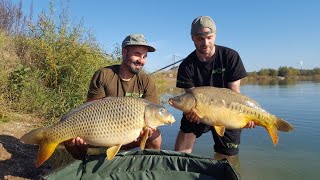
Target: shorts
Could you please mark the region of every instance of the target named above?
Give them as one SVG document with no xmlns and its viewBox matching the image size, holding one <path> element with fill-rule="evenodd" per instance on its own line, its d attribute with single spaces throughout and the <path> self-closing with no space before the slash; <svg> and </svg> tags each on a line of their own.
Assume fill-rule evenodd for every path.
<svg viewBox="0 0 320 180">
<path fill-rule="evenodd" d="M 238 154 L 240 141 L 241 129 L 227 130 L 225 132 L 223 138 L 218 135 L 213 127 L 202 123 L 198 124 L 190 122 L 186 118 L 184 114 L 181 120 L 181 124 L 180 128 L 182 132 L 187 133 L 194 133 L 196 136 L 196 138 L 199 138 L 202 134 L 207 132 L 211 130 L 213 138 L 215 143 L 214 147 L 214 151 L 220 153 L 224 154 L 229 156 Z"/>
</svg>

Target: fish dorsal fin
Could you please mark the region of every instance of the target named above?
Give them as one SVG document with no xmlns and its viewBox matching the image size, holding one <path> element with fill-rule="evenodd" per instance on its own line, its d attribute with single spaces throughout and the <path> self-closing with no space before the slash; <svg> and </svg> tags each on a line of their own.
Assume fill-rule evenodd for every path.
<svg viewBox="0 0 320 180">
<path fill-rule="evenodd" d="M 214 126 L 214 128 L 218 135 L 222 137 L 223 135 L 224 137 L 225 130 L 225 126 Z"/>
<path fill-rule="evenodd" d="M 122 145 L 116 145 L 118 146 L 113 146 L 107 149 L 107 152 L 106 152 L 108 160 L 112 160 L 115 155 L 117 154 L 120 149 Z"/>
<path fill-rule="evenodd" d="M 146 142 L 149 136 L 149 129 L 150 128 L 146 127 L 144 129 L 145 132 L 140 144 L 141 151 L 142 150 L 146 149 L 145 148 Z"/>
</svg>

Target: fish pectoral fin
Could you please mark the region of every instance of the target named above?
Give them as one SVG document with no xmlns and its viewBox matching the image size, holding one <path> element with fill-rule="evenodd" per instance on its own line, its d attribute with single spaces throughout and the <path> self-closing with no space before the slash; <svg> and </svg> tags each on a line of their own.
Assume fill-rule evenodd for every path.
<svg viewBox="0 0 320 180">
<path fill-rule="evenodd" d="M 59 143 L 53 142 L 48 143 L 44 142 L 40 142 L 42 143 L 39 143 L 38 155 L 37 156 L 36 168 L 37 168 L 49 158 L 53 153 L 55 149 Z"/>
<path fill-rule="evenodd" d="M 149 136 L 149 128 L 145 127 L 144 130 L 145 132 L 140 144 L 141 151 L 142 150 L 146 149 L 145 148 L 146 142 Z"/>
<path fill-rule="evenodd" d="M 218 135 L 222 137 L 223 135 L 224 137 L 225 130 L 225 126 L 214 126 L 214 128 Z"/>
<path fill-rule="evenodd" d="M 277 145 L 279 140 L 277 128 L 276 126 L 270 126 L 265 128 L 267 129 L 267 130 L 271 138 L 274 145 L 275 146 Z"/>
<path fill-rule="evenodd" d="M 118 146 L 113 146 L 108 148 L 106 154 L 107 154 L 107 158 L 108 160 L 112 160 L 114 157 L 119 151 L 122 145 L 116 145 Z"/>
<path fill-rule="evenodd" d="M 201 114 L 200 111 L 196 110 L 198 109 L 193 108 L 192 111 L 194 113 L 200 118 L 203 118 L 205 116 Z"/>
</svg>

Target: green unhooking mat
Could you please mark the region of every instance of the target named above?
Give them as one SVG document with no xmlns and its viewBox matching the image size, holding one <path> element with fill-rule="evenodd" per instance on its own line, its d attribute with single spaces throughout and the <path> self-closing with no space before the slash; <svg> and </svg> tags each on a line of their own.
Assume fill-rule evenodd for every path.
<svg viewBox="0 0 320 180">
<path fill-rule="evenodd" d="M 172 179 L 177 180 L 205 179 L 224 180 L 237 180 L 241 179 L 239 173 L 225 160 L 218 161 L 187 153 L 182 153 L 178 152 L 161 150 L 162 151 L 150 150 L 146 150 L 142 151 L 128 151 L 120 153 L 111 160 L 112 161 L 107 160 L 105 155 L 88 156 L 87 160 L 84 161 L 78 160 L 43 177 L 45 179 L 51 180 L 54 179 L 81 179 L 88 180 L 117 179 L 121 180 L 136 179 L 140 180 L 141 179 L 168 180 Z"/>
</svg>

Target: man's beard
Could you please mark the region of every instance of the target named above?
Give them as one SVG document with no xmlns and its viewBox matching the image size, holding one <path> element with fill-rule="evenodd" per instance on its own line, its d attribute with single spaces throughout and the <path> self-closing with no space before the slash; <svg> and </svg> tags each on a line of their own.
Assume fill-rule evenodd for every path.
<svg viewBox="0 0 320 180">
<path fill-rule="evenodd" d="M 132 74 L 138 74 L 142 68 L 134 68 L 130 66 L 130 70 Z"/>
<path fill-rule="evenodd" d="M 127 62 L 130 62 L 130 58 L 128 56 L 124 58 L 123 61 L 126 61 L 125 66 L 129 69 L 132 74 L 138 74 L 142 68 L 144 66 L 139 63 L 135 62 L 131 62 L 131 64 L 127 64 Z M 139 65 L 140 65 L 140 67 L 135 67 Z"/>
<path fill-rule="evenodd" d="M 212 47 L 210 46 L 206 46 L 205 50 L 203 46 L 201 47 L 199 47 L 198 50 L 199 53 L 204 55 L 208 54 L 212 51 Z"/>
<path fill-rule="evenodd" d="M 136 74 L 138 74 L 142 68 L 144 66 L 136 67 L 130 66 L 130 69 L 131 73 Z M 138 64 L 135 63 L 131 63 L 136 66 Z"/>
</svg>

